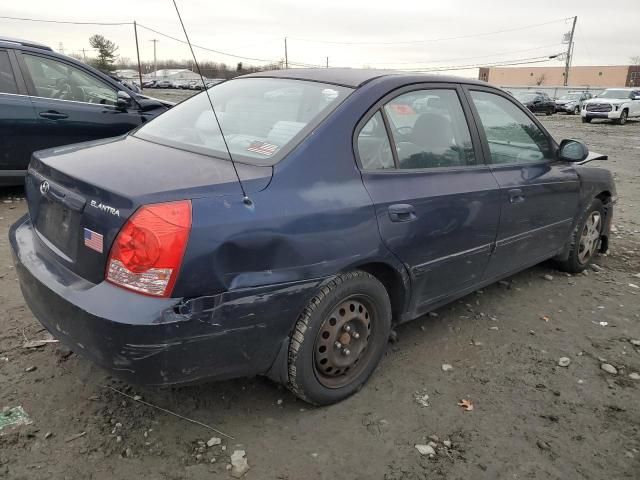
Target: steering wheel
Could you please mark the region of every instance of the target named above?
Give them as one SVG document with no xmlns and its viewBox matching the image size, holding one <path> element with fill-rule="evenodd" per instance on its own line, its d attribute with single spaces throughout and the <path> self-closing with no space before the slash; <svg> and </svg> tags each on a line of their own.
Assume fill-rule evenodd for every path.
<svg viewBox="0 0 640 480">
<path fill-rule="evenodd" d="M 58 99 L 68 99 L 70 98 L 67 98 L 72 96 L 72 88 L 70 84 L 68 83 L 61 83 L 56 86 L 57 90 L 53 93 L 52 97 Z"/>
<path fill-rule="evenodd" d="M 411 126 L 402 126 L 395 128 L 395 131 L 401 136 L 408 136 L 412 133 L 413 129 Z"/>
</svg>

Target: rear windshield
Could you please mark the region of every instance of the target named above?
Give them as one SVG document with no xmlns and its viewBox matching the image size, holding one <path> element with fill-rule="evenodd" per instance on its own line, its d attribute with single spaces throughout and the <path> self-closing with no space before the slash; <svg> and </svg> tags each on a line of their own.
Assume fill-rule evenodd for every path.
<svg viewBox="0 0 640 480">
<path fill-rule="evenodd" d="M 353 89 L 344 87 L 307 81 L 264 78 L 247 78 L 223 82 L 208 89 L 226 140 L 234 160 L 257 165 L 273 165 L 287 153 L 324 118 L 341 103 Z M 227 159 L 228 155 L 205 91 L 172 108 L 138 130 L 134 136 L 164 145 Z"/>
</svg>

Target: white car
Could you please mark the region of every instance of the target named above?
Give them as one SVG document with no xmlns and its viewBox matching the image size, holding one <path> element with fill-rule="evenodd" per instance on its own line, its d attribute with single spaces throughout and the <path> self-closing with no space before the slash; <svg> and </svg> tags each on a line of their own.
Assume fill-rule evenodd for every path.
<svg viewBox="0 0 640 480">
<path fill-rule="evenodd" d="M 620 125 L 625 124 L 628 118 L 640 118 L 640 89 L 636 88 L 611 88 L 605 90 L 596 97 L 584 102 L 581 114 L 583 123 L 590 123 L 592 119 L 596 118 L 609 119 Z"/>
</svg>

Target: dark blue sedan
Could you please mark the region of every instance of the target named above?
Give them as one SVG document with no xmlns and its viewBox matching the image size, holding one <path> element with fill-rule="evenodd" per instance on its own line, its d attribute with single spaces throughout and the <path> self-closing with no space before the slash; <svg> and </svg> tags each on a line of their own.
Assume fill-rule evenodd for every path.
<svg viewBox="0 0 640 480">
<path fill-rule="evenodd" d="M 209 89 L 224 135 L 220 131 L 204 91 L 126 136 L 37 152 L 32 158 L 26 180 L 29 213 L 11 228 L 10 240 L 24 297 L 40 323 L 69 347 L 131 382 L 161 385 L 262 374 L 283 383 L 302 399 L 320 405 L 339 401 L 360 389 L 383 356 L 392 326 L 414 318 L 488 284 L 552 257 L 564 271 L 580 272 L 598 251 L 606 251 L 616 191 L 609 171 L 583 165 L 596 157 L 580 142 L 565 139 L 559 146 L 528 110 L 505 92 L 474 80 L 349 69 L 300 69 L 251 74 L 215 86 Z"/>
</svg>

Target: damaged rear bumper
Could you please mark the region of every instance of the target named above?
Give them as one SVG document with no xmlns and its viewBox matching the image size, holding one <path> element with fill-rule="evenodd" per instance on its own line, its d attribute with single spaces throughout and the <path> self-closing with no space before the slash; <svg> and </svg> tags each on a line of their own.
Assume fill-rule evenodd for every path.
<svg viewBox="0 0 640 480">
<path fill-rule="evenodd" d="M 10 228 L 10 242 L 22 293 L 33 314 L 53 335 L 75 352 L 106 368 L 125 380 L 136 384 L 159 385 L 187 383 L 203 380 L 228 378 L 268 373 L 286 340 L 298 316 L 320 283 L 320 279 L 308 281 L 248 288 L 194 299 L 155 298 L 134 293 L 105 282 L 94 284 L 83 279 L 56 262 L 37 238 L 28 217 L 24 217 Z"/>
</svg>

